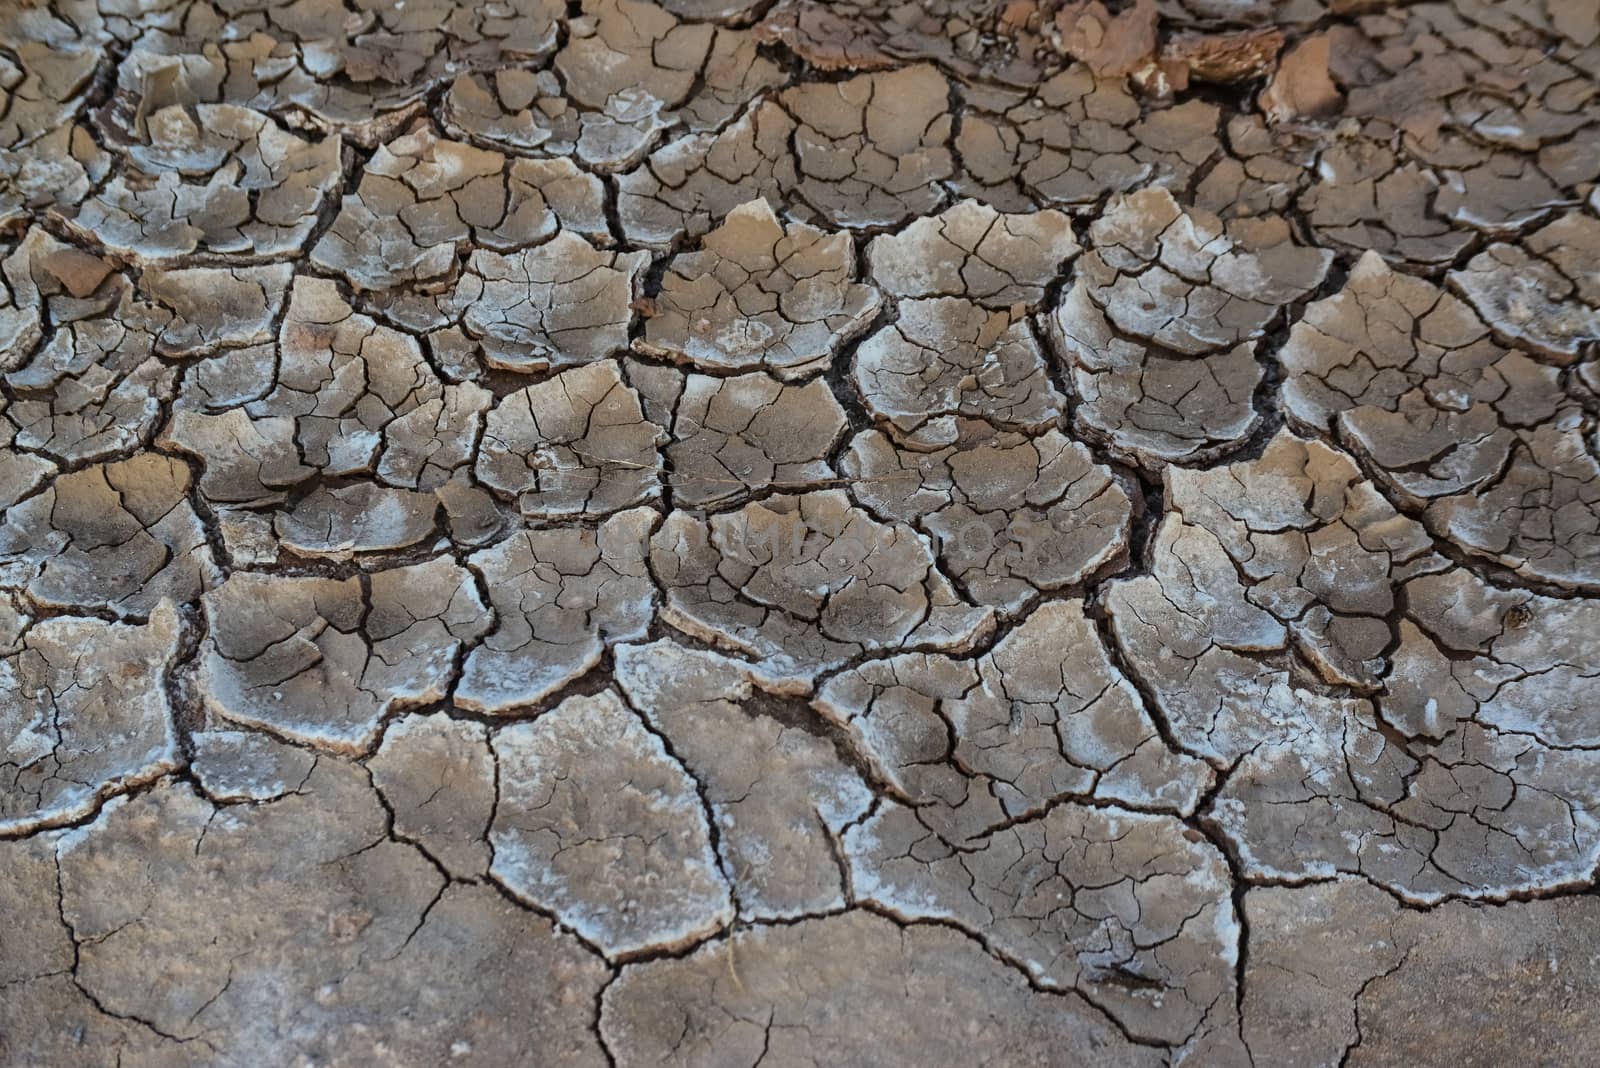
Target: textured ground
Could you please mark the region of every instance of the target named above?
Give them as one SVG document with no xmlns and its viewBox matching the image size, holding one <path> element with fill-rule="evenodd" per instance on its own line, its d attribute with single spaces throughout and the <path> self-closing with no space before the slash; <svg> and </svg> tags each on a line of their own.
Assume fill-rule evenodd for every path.
<svg viewBox="0 0 1600 1068">
<path fill-rule="evenodd" d="M 580 0 L 0 0 L 0 1063 L 7 1065 L 1579 1065 L 1593 1062 L 1600 987 L 1600 9 L 1594 0 L 1145 0 L 1112 6 L 1044 0 Z"/>
</svg>

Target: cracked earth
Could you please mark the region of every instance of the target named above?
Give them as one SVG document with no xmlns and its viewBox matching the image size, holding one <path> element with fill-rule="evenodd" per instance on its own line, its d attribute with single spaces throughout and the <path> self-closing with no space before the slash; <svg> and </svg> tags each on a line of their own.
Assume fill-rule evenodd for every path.
<svg viewBox="0 0 1600 1068">
<path fill-rule="evenodd" d="M 1244 1066 L 1592 1065 L 1600 1001 L 1600 15 L 1596 0 L 539 0 L 133 0 L 0 0 L 0 1064 L 23 1066 L 595 1065 Z"/>
</svg>

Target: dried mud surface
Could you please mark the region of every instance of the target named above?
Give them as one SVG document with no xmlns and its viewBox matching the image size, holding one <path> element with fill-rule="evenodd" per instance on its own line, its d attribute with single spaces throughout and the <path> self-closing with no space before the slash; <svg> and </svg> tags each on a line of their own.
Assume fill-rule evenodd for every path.
<svg viewBox="0 0 1600 1068">
<path fill-rule="evenodd" d="M 1600 48 L 1595 0 L 543 0 L 356 2 L 0 0 L 0 1065 L 350 1065 L 1587 1065 L 1600 1019 Z"/>
</svg>

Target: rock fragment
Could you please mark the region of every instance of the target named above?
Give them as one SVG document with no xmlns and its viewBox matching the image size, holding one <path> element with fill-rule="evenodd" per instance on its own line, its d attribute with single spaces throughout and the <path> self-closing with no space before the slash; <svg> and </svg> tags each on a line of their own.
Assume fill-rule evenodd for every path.
<svg viewBox="0 0 1600 1068">
<path fill-rule="evenodd" d="M 1262 109 L 1272 122 L 1281 123 L 1301 119 L 1318 119 L 1337 113 L 1345 98 L 1329 75 L 1330 37 L 1325 34 L 1315 34 L 1298 43 L 1286 52 L 1261 97 Z"/>
</svg>

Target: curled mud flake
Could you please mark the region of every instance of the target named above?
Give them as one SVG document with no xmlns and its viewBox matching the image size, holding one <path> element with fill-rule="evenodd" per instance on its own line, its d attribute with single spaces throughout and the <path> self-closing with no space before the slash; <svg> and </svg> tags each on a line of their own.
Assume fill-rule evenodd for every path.
<svg viewBox="0 0 1600 1068">
<path fill-rule="evenodd" d="M 1043 300 L 1047 289 L 1062 275 L 1065 264 L 1080 253 L 1068 215 L 1052 210 L 1023 214 L 1003 214 L 974 200 L 964 200 L 936 216 L 919 218 L 898 234 L 878 236 L 870 243 L 868 256 L 873 280 L 896 298 L 963 297 L 993 308 L 1007 308 L 1020 303 L 1036 308 Z"/>
<path fill-rule="evenodd" d="M 861 910 L 842 915 L 739 930 L 726 944 L 708 945 L 685 957 L 628 965 L 603 996 L 599 1028 L 609 1047 L 623 1052 L 623 1061 L 679 1066 L 707 1063 L 756 1063 L 764 1056 L 776 1063 L 870 1063 L 891 1049 L 908 1063 L 974 1063 L 992 1057 L 1004 1063 L 1092 1063 L 1110 1068 L 1150 1068 L 1163 1062 L 1161 1051 L 1133 1044 L 1082 1003 L 1039 992 L 961 933 L 934 926 L 903 927 Z M 965 1021 L 959 1028 L 944 1027 L 950 1018 Z"/>
<path fill-rule="evenodd" d="M 598 250 L 575 234 L 563 231 L 539 248 L 508 254 L 474 250 L 454 291 L 440 300 L 441 309 L 478 342 L 485 362 L 492 368 L 528 373 L 589 363 L 626 350 L 634 303 L 650 256 L 645 252 L 621 253 Z"/>
<path fill-rule="evenodd" d="M 442 99 L 441 119 L 451 135 L 509 152 L 529 152 L 543 148 L 553 135 L 546 114 L 546 102 L 553 89 L 559 96 L 559 84 L 550 73 L 511 68 L 492 72 L 465 73 L 457 76 Z"/>
<path fill-rule="evenodd" d="M 72 16 L 58 17 L 54 11 L 17 7 L 0 14 L 0 39 L 6 46 L 0 57 L 0 224 L 11 227 L 58 204 L 73 205 L 87 195 L 101 169 L 101 153 L 87 129 L 74 123 L 96 85 L 96 74 L 106 56 L 104 35 L 88 23 L 96 21 L 91 12 L 77 11 Z"/>
<path fill-rule="evenodd" d="M 659 422 L 670 428 L 671 440 L 665 451 L 674 503 L 681 507 L 715 507 L 737 502 L 770 490 L 791 492 L 835 483 L 839 476 L 828 459 L 848 427 L 846 415 L 826 383 L 819 379 L 802 386 L 784 384 L 762 373 L 723 378 L 639 365 L 629 373 L 646 397 L 647 414 L 656 403 L 664 410 Z"/>
<path fill-rule="evenodd" d="M 798 124 L 793 136 L 798 196 L 835 225 L 857 228 L 894 225 L 937 208 L 944 198 L 937 183 L 953 174 L 953 158 L 949 148 L 952 118 L 948 110 L 948 82 L 934 67 L 921 65 L 890 72 L 860 75 L 838 83 L 807 83 L 785 90 L 779 98 Z"/>
<path fill-rule="evenodd" d="M 493 394 L 471 382 L 443 386 L 441 396 L 428 399 L 388 423 L 383 430 L 384 444 L 375 469 L 379 478 L 388 484 L 420 490 L 440 490 L 469 467 L 477 451 L 484 416 L 494 404 Z"/>
<path fill-rule="evenodd" d="M 56 464 L 47 458 L 14 448 L 18 428 L 6 413 L 7 401 L 0 396 L 0 509 L 9 509 L 12 505 L 30 495 L 57 471 Z"/>
<path fill-rule="evenodd" d="M 636 350 L 713 370 L 766 370 L 790 380 L 824 369 L 840 347 L 863 331 L 879 311 L 880 297 L 874 288 L 856 281 L 854 248 L 847 234 L 826 232 L 800 223 L 783 224 L 765 199 L 740 205 L 702 239 L 701 251 L 681 254 L 670 260 Z"/>
<path fill-rule="evenodd" d="M 1515 245 L 1494 244 L 1471 259 L 1463 269 L 1449 273 L 1450 287 L 1468 300 L 1501 342 L 1528 350 L 1563 364 L 1577 359 L 1587 345 L 1600 339 L 1600 311 L 1577 298 L 1576 287 L 1558 268 Z"/>
<path fill-rule="evenodd" d="M 654 615 L 657 593 L 646 567 L 646 544 L 658 515 L 646 508 L 616 514 L 595 527 L 525 530 L 469 557 L 469 565 L 482 580 L 495 615 L 495 626 L 467 656 L 453 700 L 464 709 L 498 713 L 540 701 L 594 667 L 609 644 L 642 639 Z"/>
<path fill-rule="evenodd" d="M 1588 587 L 1600 582 L 1600 463 L 1585 443 L 1593 422 L 1554 369 L 1498 345 L 1467 303 L 1424 280 L 1392 272 L 1375 253 L 1361 259 L 1340 293 L 1311 305 L 1279 355 L 1287 373 L 1282 400 L 1290 417 L 1316 429 L 1333 427 L 1405 509 L 1415 512 L 1437 536 L 1531 578 Z"/>
<path fill-rule="evenodd" d="M 116 272 L 114 263 L 57 239 L 43 228 L 34 227 L 0 261 L 0 346 L 4 346 L 0 369 L 9 370 L 21 364 L 39 346 L 47 321 L 67 324 L 104 315 L 127 294 L 126 278 Z M 135 305 L 127 314 L 137 328 L 147 327 L 144 317 L 151 313 L 141 305 Z"/>
<path fill-rule="evenodd" d="M 796 165 L 789 146 L 796 129 L 795 120 L 775 101 L 763 100 L 721 131 L 696 133 L 668 142 L 641 165 L 618 178 L 618 214 L 627 241 L 647 248 L 668 249 L 683 238 L 703 235 L 738 207 L 758 197 L 779 203 L 796 182 Z"/>
<path fill-rule="evenodd" d="M 1171 461 L 1190 462 L 1208 459 L 1244 443 L 1260 420 L 1251 400 L 1264 372 L 1255 357 L 1255 342 L 1248 341 L 1219 352 L 1188 356 L 1121 337 L 1090 295 L 1088 283 L 1081 277 L 1065 295 L 1046 326 L 1058 352 L 1069 363 L 1072 385 L 1080 400 L 1074 411 L 1075 426 L 1087 439 L 1105 442 L 1117 457 L 1153 470 Z"/>
<path fill-rule="evenodd" d="M 171 317 L 156 339 L 156 352 L 169 357 L 187 357 L 208 354 L 220 349 L 258 344 L 271 338 L 272 324 L 278 320 L 294 271 L 290 264 L 251 267 L 147 269 L 140 274 L 139 291 L 145 299 L 167 310 Z"/>
<path fill-rule="evenodd" d="M 754 657 L 763 676 L 783 680 L 784 688 L 806 693 L 816 674 L 863 654 L 883 653 L 906 646 L 961 651 L 982 640 L 993 628 L 993 611 L 965 605 L 935 565 L 928 539 L 904 524 L 881 523 L 850 503 L 842 489 L 795 495 L 777 495 L 734 512 L 702 517 L 674 511 L 651 540 L 651 569 L 666 591 L 661 618 L 678 629 Z"/>
<path fill-rule="evenodd" d="M 152 453 L 142 453 L 129 460 L 94 466 L 64 475 L 7 511 L 0 526 L 0 586 L 25 591 L 36 604 L 58 610 L 111 613 L 120 618 L 144 618 L 165 598 L 181 604 L 191 602 L 221 579 L 203 528 L 188 499 L 191 475 L 184 463 Z"/>
<path fill-rule="evenodd" d="M 514 894 L 550 912 L 613 960 L 690 945 L 724 927 L 734 917 L 730 891 L 713 851 L 705 807 L 693 778 L 612 690 L 595 695 L 571 697 L 535 721 L 504 727 L 493 735 L 499 795 L 490 832 L 493 877 Z"/>
<path fill-rule="evenodd" d="M 312 250 L 312 263 L 339 274 L 360 290 L 382 290 L 413 283 L 440 282 L 455 273 L 458 246 L 467 243 L 507 251 L 545 242 L 557 231 L 558 219 L 537 183 L 552 177 L 547 169 L 525 160 L 509 161 L 500 153 L 438 138 L 425 126 L 420 126 L 380 147 L 365 168 L 357 191 L 346 195 L 333 225 Z"/>
<path fill-rule="evenodd" d="M 1211 778 L 1202 762 L 1168 751 L 1133 687 L 1112 664 L 1079 600 L 1042 604 L 978 661 L 930 654 L 908 654 L 862 664 L 829 679 L 814 703 L 818 711 L 845 729 L 876 774 L 916 811 L 916 818 L 954 848 L 968 849 L 1008 822 L 1038 816 L 1063 797 L 1093 799 L 1185 815 L 1193 812 Z"/>
<path fill-rule="evenodd" d="M 157 441 L 162 447 L 206 461 L 198 486 L 201 496 L 211 503 L 248 506 L 274 503 L 283 499 L 288 488 L 314 475 L 317 471 L 301 463 L 294 439 L 294 420 L 280 417 L 253 419 L 241 408 L 214 415 L 179 408 Z"/>
<path fill-rule="evenodd" d="M 1533 163 L 1508 154 L 1496 154 L 1483 164 L 1468 170 L 1448 170 L 1443 172 L 1443 183 L 1434 207 L 1441 215 L 1463 225 L 1501 237 L 1512 237 L 1524 228 L 1549 216 L 1556 209 L 1572 201 Z"/>
<path fill-rule="evenodd" d="M 569 39 L 554 61 L 566 99 L 555 106 L 589 108 L 587 115 L 573 114 L 566 124 L 575 127 L 560 140 L 576 147 L 579 157 L 586 162 L 624 169 L 636 162 L 673 119 L 672 110 L 689 98 L 718 30 L 709 24 L 681 24 L 673 15 L 652 4 L 627 0 L 583 0 L 582 15 L 568 24 Z"/>
<path fill-rule="evenodd" d="M 750 33 L 702 23 L 685 23 L 656 5 L 628 0 L 584 0 L 581 15 L 568 22 L 568 41 L 557 55 L 551 72 L 530 76 L 518 71 L 497 73 L 498 100 L 487 95 L 487 81 L 453 87 L 464 92 L 463 111 L 490 119 L 490 130 L 503 130 L 526 146 L 554 155 L 571 155 L 596 170 L 615 171 L 634 167 L 664 131 L 683 125 L 693 132 L 715 129 L 732 118 L 761 91 L 782 82 L 779 66 L 756 51 L 756 40 Z"/>
<path fill-rule="evenodd" d="M 489 394 L 471 383 L 444 386 L 415 339 L 354 311 L 332 281 L 302 276 L 296 280 L 276 346 L 228 352 L 197 365 L 185 380 L 162 443 L 194 455 L 206 463 L 199 489 L 212 502 L 242 505 L 271 503 L 281 498 L 285 488 L 319 473 L 330 476 L 371 476 L 408 488 L 436 490 L 469 464 Z M 378 497 L 401 502 L 406 497 L 377 492 Z"/>
<path fill-rule="evenodd" d="M 1488 4 L 1469 12 L 1443 3 L 1361 20 L 1359 24 L 1328 29 L 1331 80 L 1348 92 L 1338 141 L 1329 145 L 1318 166 L 1320 180 L 1304 202 L 1318 237 L 1426 268 L 1447 262 L 1475 240 L 1475 231 L 1507 239 L 1576 199 L 1565 192 L 1600 175 L 1600 161 L 1584 143 L 1592 139 L 1592 78 L 1536 44 L 1520 22 L 1502 20 Z"/>
<path fill-rule="evenodd" d="M 1600 219 L 1592 213 L 1569 212 L 1529 235 L 1521 243 L 1528 252 L 1545 260 L 1561 273 L 1572 288 L 1561 285 L 1553 286 L 1564 295 L 1570 293 L 1591 307 L 1600 306 L 1600 275 L 1589 267 L 1600 248 Z M 1600 206 L 1600 199 L 1591 193 L 1591 212 Z"/>
<path fill-rule="evenodd" d="M 24 147 L 0 149 L 0 225 L 10 228 L 47 216 L 57 208 L 69 210 L 87 196 L 109 168 L 109 159 L 86 127 L 79 125 L 64 125 L 45 134 Z M 0 90 L 0 109 L 4 106 L 4 92 Z"/>
<path fill-rule="evenodd" d="M 462 647 L 484 633 L 491 623 L 469 574 L 445 556 L 422 564 L 375 573 L 366 597 L 360 581 L 237 573 L 204 598 L 209 632 L 202 648 L 200 686 L 210 709 L 225 718 L 338 753 L 360 755 L 371 748 L 383 719 L 393 710 L 443 699 L 454 676 Z"/>
<path fill-rule="evenodd" d="M 1320 284 L 1333 258 L 1329 251 L 1296 245 L 1286 223 L 1226 229 L 1214 215 L 1181 208 L 1168 190 L 1155 188 L 1115 197 L 1088 230 L 1093 249 L 1078 265 L 1077 274 L 1085 282 L 1088 295 L 1118 330 L 1186 356 L 1218 351 L 1261 337 L 1289 304 L 1306 296 Z"/>
<path fill-rule="evenodd" d="M 417 1063 L 504 1063 L 544 1055 L 585 1067 L 606 1063 L 576 1006 L 592 1004 L 607 975 L 602 963 L 574 939 L 481 886 L 450 885 L 415 847 L 386 837 L 386 815 L 362 768 L 323 758 L 298 791 L 273 802 L 215 807 L 181 782 L 168 783 L 112 809 L 57 844 L 61 919 L 78 946 L 76 979 L 100 1007 L 166 1035 L 162 1048 L 201 1063 L 245 1059 L 266 1047 L 309 1062 L 348 1054 L 366 1062 L 396 1056 Z M 531 998 L 516 1025 L 492 1023 L 516 1016 L 513 1001 Z M 381 1030 L 351 1022 L 393 1017 Z M 288 1001 L 271 997 L 283 989 L 307 994 Z"/>
<path fill-rule="evenodd" d="M 1137 1038 L 1175 1046 L 1232 1018 L 1240 929 L 1230 896 L 1231 884 L 1224 856 L 1206 841 L 1194 841 L 1175 817 L 1061 802 L 1044 814 L 1005 826 L 958 850 L 921 822 L 915 809 L 891 803 L 846 835 L 845 847 L 858 897 L 907 919 L 938 919 L 978 933 L 1048 990 L 1077 990 Z"/>
<path fill-rule="evenodd" d="M 682 18 L 708 21 L 741 23 L 748 19 L 758 10 L 765 6 L 764 0 L 661 0 L 660 6 Z"/>
<path fill-rule="evenodd" d="M 1387 685 L 1393 617 L 1406 579 L 1447 566 L 1418 522 L 1400 516 L 1346 456 L 1320 443 L 1305 441 L 1285 432 L 1270 440 L 1260 458 L 1202 472 L 1168 468 L 1165 481 L 1170 510 L 1156 534 L 1150 575 L 1112 582 L 1105 599 L 1114 632 L 1137 677 L 1149 689 L 1182 749 L 1224 766 L 1283 729 L 1279 704 L 1287 698 L 1283 652 L 1292 646 L 1326 682 L 1370 693 Z"/>
<path fill-rule="evenodd" d="M 1027 91 L 973 93 L 955 142 L 967 172 L 956 183 L 961 192 L 1007 211 L 1027 210 L 1015 197 L 1071 209 L 1089 209 L 1108 194 L 1152 186 L 1185 188 L 1197 171 L 1219 154 L 1218 129 L 1220 110 L 1214 105 L 1198 99 L 1147 113 L 1122 78 L 1097 79 L 1087 67 L 1076 64 Z"/>
<path fill-rule="evenodd" d="M 275 530 L 281 547 L 301 556 L 345 561 L 358 554 L 394 551 L 416 545 L 434 533 L 438 500 L 431 494 L 361 483 L 332 489 L 319 487 L 275 519 Z"/>
<path fill-rule="evenodd" d="M 840 15 L 826 5 L 805 0 L 784 0 L 756 24 L 754 32 L 759 41 L 769 44 L 780 44 L 818 70 L 874 71 L 898 66 L 896 59 L 885 53 L 875 38 L 860 22 Z"/>
<path fill-rule="evenodd" d="M 109 274 L 110 264 L 59 245 L 42 263 L 47 275 L 52 262 L 74 288 L 50 296 L 44 303 L 55 329 L 26 361 L 3 377 L 17 398 L 6 417 L 14 428 L 14 444 L 72 464 L 127 454 L 151 442 L 165 402 L 174 395 L 179 369 L 157 358 L 155 344 L 173 318 L 168 310 L 140 299 L 123 274 Z"/>
<path fill-rule="evenodd" d="M 957 417 L 980 418 L 1009 429 L 1038 432 L 1055 424 L 1067 403 L 1048 378 L 1043 352 L 1024 315 L 989 309 L 959 298 L 902 300 L 898 321 L 880 329 L 859 346 L 849 372 L 868 411 L 896 437 L 916 448 L 941 448 L 957 440 Z"/>
<path fill-rule="evenodd" d="M 1310 132 L 1298 127 L 1288 130 L 1270 127 L 1260 115 L 1242 114 L 1231 116 L 1224 125 L 1228 154 L 1217 159 L 1195 186 L 1192 194 L 1194 207 L 1216 215 L 1248 236 L 1254 227 L 1267 232 L 1289 211 L 1315 165 L 1319 145 Z"/>
<path fill-rule="evenodd" d="M 1295 244 L 1283 220 L 1239 221 L 1227 228 L 1214 215 L 1181 208 L 1166 189 L 1154 188 L 1116 197 L 1088 232 L 1094 247 L 1077 265 L 1076 280 L 1049 321 L 1051 334 L 1070 365 L 1073 384 L 1081 400 L 1075 418 L 1083 434 L 1107 442 L 1116 454 L 1151 469 L 1165 462 L 1204 460 L 1243 442 L 1258 422 L 1252 395 L 1263 373 L 1254 357 L 1255 342 L 1284 314 L 1287 307 L 1317 287 L 1332 261 L 1332 253 Z"/>
<path fill-rule="evenodd" d="M 1012 614 L 1044 592 L 1075 585 L 1126 554 L 1132 502 L 1107 468 L 1094 462 L 1087 448 L 1053 429 L 1034 439 L 1013 432 L 998 432 L 980 422 L 962 420 L 955 445 L 929 453 L 897 448 L 891 439 L 876 430 L 855 436 L 840 465 L 855 499 L 881 518 L 914 524 L 932 537 L 945 572 L 976 602 Z"/>
<path fill-rule="evenodd" d="M 394 813 L 394 831 L 398 837 L 417 844 L 456 878 L 471 879 L 486 876 L 492 856 L 487 835 L 496 800 L 496 772 L 487 729 L 481 724 L 452 718 L 440 712 L 422 716 L 409 716 L 389 727 L 377 752 L 367 761 L 374 785 Z"/>
<path fill-rule="evenodd" d="M 634 168 L 668 131 L 678 128 L 680 115 L 647 88 L 625 88 L 606 95 L 597 109 L 586 108 L 567 96 L 555 72 L 514 69 L 458 76 L 444 100 L 446 127 L 454 134 L 492 148 L 514 153 L 536 152 L 596 172 L 616 172 Z M 613 62 L 618 69 L 649 68 L 649 58 L 606 55 L 602 44 L 602 53 L 579 61 L 589 73 Z M 604 74 L 592 74 L 583 80 L 604 80 Z M 575 45 L 596 40 L 593 36 L 575 41 Z M 658 83 L 658 90 L 671 91 Z"/>
<path fill-rule="evenodd" d="M 1134 674 L 1154 698 L 1178 746 L 1230 770 L 1204 817 L 1229 839 L 1246 873 L 1256 879 L 1297 881 L 1357 873 L 1419 904 L 1456 896 L 1500 900 L 1515 894 L 1554 890 L 1583 879 L 1600 856 L 1592 731 L 1581 708 L 1600 662 L 1575 636 L 1600 623 L 1590 603 L 1496 590 L 1438 555 L 1419 523 L 1399 515 L 1341 452 L 1282 432 L 1259 458 L 1208 471 L 1168 470 L 1169 512 L 1158 531 L 1150 575 L 1113 582 L 1105 599 L 1114 633 Z M 1314 692 L 1308 671 L 1372 699 Z"/>
<path fill-rule="evenodd" d="M 1393 639 L 1389 620 L 1397 608 L 1399 587 L 1410 576 L 1443 568 L 1446 562 L 1433 552 L 1432 540 L 1420 524 L 1397 513 L 1349 457 L 1328 446 L 1283 431 L 1268 442 L 1258 459 L 1207 470 L 1168 469 L 1166 480 L 1169 505 L 1188 524 L 1203 528 L 1218 540 L 1248 586 L 1245 596 L 1251 605 L 1265 609 L 1288 627 L 1294 644 L 1328 682 L 1370 692 L 1379 686 L 1389 667 L 1382 655 Z"/>
<path fill-rule="evenodd" d="M 619 646 L 616 657 L 617 682 L 633 707 L 664 737 L 698 783 L 718 831 L 717 849 L 742 917 L 782 920 L 844 907 L 846 890 L 834 853 L 835 841 L 848 824 L 866 815 L 873 795 L 855 772 L 842 762 L 831 741 L 806 722 L 807 710 L 786 707 L 758 689 L 766 683 L 747 664 L 714 653 L 691 651 L 664 639 L 646 646 Z M 802 716 L 799 723 L 778 716 Z"/>
<path fill-rule="evenodd" d="M 277 257 L 298 253 L 311 233 L 324 202 L 342 180 L 340 140 L 335 136 L 310 141 L 286 131 L 259 112 L 229 105 L 201 105 L 191 110 L 176 106 L 163 108 L 146 117 L 146 140 L 124 147 L 125 164 L 76 210 L 57 209 L 72 232 L 136 263 L 162 263 L 198 253 L 227 254 L 244 257 Z"/>
<path fill-rule="evenodd" d="M 1436 177 L 1413 163 L 1398 164 L 1395 155 L 1383 146 L 1357 141 L 1333 144 L 1321 153 L 1318 163 L 1318 180 L 1298 199 L 1316 239 L 1359 256 L 1370 249 L 1393 261 L 1429 268 L 1450 263 L 1473 242 L 1473 234 L 1455 228 L 1432 212 L 1432 204 L 1439 187 Z"/>
<path fill-rule="evenodd" d="M 405 7 L 382 7 L 352 14 L 333 6 L 239 13 L 203 6 L 186 11 L 181 21 L 166 10 L 122 31 L 132 47 L 118 70 L 116 91 L 99 118 L 128 137 L 142 137 L 147 115 L 163 106 L 228 103 L 280 115 L 291 124 L 339 134 L 369 148 L 389 139 L 424 110 L 429 90 L 445 84 L 461 70 L 542 61 L 554 51 L 565 10 L 562 0 L 515 0 L 507 4 L 468 7 L 414 0 Z"/>
<path fill-rule="evenodd" d="M 645 419 L 638 393 L 623 381 L 617 362 L 608 361 L 572 369 L 504 398 L 488 413 L 476 468 L 477 479 L 496 492 L 516 499 L 520 512 L 531 518 L 600 517 L 660 496 L 662 459 L 657 447 L 666 436 L 663 430 Z"/>
<path fill-rule="evenodd" d="M 253 731 L 220 729 L 195 732 L 191 737 L 192 753 L 191 769 L 205 797 L 216 803 L 270 801 L 298 791 L 307 781 L 318 759 L 311 751 L 281 741 L 270 735 Z"/>
<path fill-rule="evenodd" d="M 1233 760 L 1268 729 L 1270 710 L 1262 707 L 1270 670 L 1249 654 L 1282 650 L 1289 639 L 1285 626 L 1268 612 L 1252 604 L 1220 541 L 1208 530 L 1169 516 L 1157 530 L 1151 574 L 1112 582 L 1105 599 L 1116 638 L 1139 680 L 1153 692 L 1157 704 L 1182 749 L 1220 764 Z"/>
<path fill-rule="evenodd" d="M 178 656 L 181 624 L 173 604 L 163 601 L 141 626 L 62 616 L 35 622 L 13 649 L 0 657 L 0 687 L 8 695 L 0 712 L 4 759 L 0 764 L 0 833 L 12 835 L 70 822 L 90 814 L 99 802 L 178 768 L 181 759 L 165 677 Z"/>
<path fill-rule="evenodd" d="M 77 26 L 52 11 L 34 12 L 19 7 L 0 15 L 0 34 L 8 44 L 0 75 L 0 145 L 11 151 L 27 146 L 68 122 L 78 112 L 92 87 L 95 71 L 103 56 L 103 36 L 87 25 Z"/>
</svg>

